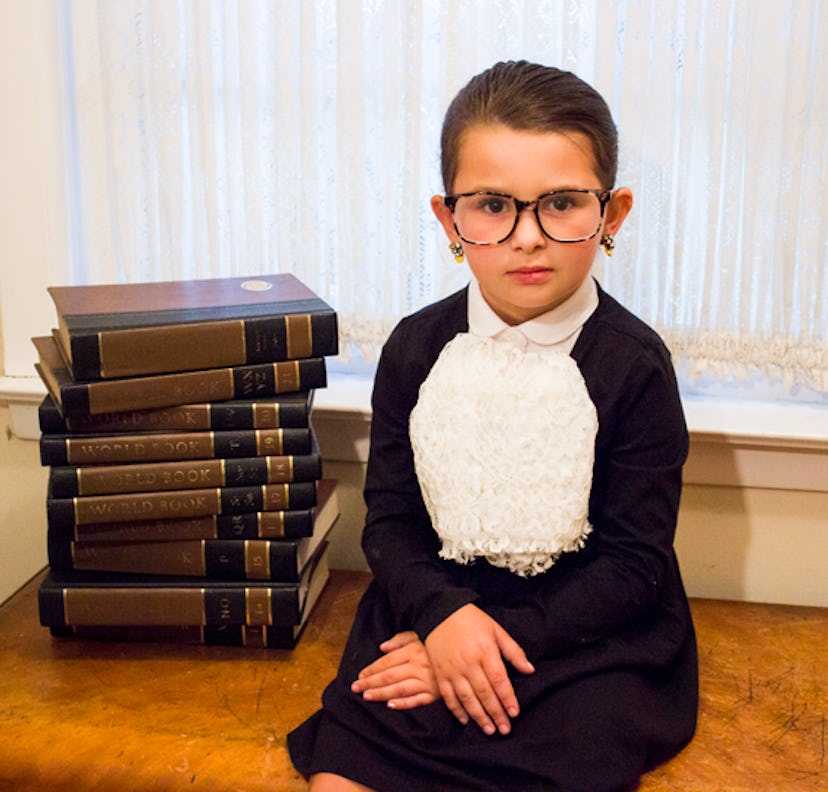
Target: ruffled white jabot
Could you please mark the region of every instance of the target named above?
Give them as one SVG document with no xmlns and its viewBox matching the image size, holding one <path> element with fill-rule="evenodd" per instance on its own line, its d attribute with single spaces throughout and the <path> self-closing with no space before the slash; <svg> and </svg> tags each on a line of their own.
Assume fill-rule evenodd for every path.
<svg viewBox="0 0 828 792">
<path fill-rule="evenodd" d="M 523 576 L 537 574 L 551 567 L 562 553 L 580 550 L 591 529 L 587 516 L 598 418 L 577 365 L 567 353 L 542 355 L 463 332 L 446 345 L 420 389 L 419 398 L 410 416 L 410 432 L 416 470 L 423 497 L 434 527 L 442 542 L 441 557 L 466 564 L 478 557 Z"/>
</svg>

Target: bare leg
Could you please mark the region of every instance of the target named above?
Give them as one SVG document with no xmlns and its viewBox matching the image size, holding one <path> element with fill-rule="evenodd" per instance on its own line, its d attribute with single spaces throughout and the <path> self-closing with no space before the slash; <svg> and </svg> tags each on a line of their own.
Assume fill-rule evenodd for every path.
<svg viewBox="0 0 828 792">
<path fill-rule="evenodd" d="M 309 792 L 373 792 L 372 789 L 342 776 L 331 773 L 323 772 L 312 775 L 309 782 Z"/>
</svg>

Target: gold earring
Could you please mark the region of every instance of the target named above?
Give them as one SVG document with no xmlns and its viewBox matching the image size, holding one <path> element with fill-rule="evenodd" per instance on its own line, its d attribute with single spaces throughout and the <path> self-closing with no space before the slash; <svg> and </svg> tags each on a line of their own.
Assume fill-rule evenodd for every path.
<svg viewBox="0 0 828 792">
<path fill-rule="evenodd" d="M 605 253 L 608 257 L 612 256 L 615 246 L 614 237 L 610 234 L 604 234 L 601 239 L 601 245 L 603 246 Z"/>
<path fill-rule="evenodd" d="M 448 247 L 456 262 L 461 264 L 464 260 L 464 253 L 462 245 L 458 242 L 451 242 Z"/>
</svg>

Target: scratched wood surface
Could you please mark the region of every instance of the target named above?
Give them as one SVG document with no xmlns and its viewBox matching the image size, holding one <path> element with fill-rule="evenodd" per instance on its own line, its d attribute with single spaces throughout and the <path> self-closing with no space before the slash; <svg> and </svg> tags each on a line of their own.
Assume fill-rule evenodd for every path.
<svg viewBox="0 0 828 792">
<path fill-rule="evenodd" d="M 368 578 L 365 574 L 336 570 L 297 648 L 291 651 L 57 640 L 37 624 L 36 579 L 0 609 L 0 790 L 227 790 L 291 792 L 305 788 L 286 755 L 285 733 L 315 710 L 322 688 L 334 673 L 357 602 Z M 828 705 L 828 610 L 696 600 L 692 602 L 699 640 L 702 687 L 700 721 L 696 738 L 680 757 L 647 775 L 639 790 L 828 790 L 825 723 Z"/>
</svg>

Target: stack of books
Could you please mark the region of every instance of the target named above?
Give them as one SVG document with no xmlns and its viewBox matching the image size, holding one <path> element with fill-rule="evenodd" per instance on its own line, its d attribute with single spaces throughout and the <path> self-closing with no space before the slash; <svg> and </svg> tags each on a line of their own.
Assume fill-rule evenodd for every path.
<svg viewBox="0 0 828 792">
<path fill-rule="evenodd" d="M 37 370 L 49 393 L 40 406 L 41 462 L 50 468 L 47 500 L 49 571 L 39 590 L 40 622 L 56 634 L 120 640 L 152 640 L 293 648 L 328 578 L 327 536 L 339 513 L 335 482 L 322 477 L 322 460 L 310 420 L 315 389 L 327 386 L 325 357 L 338 353 L 337 317 L 332 308 L 291 274 L 272 276 L 104 286 L 51 287 L 59 325 L 50 335 L 33 339 L 38 355 Z"/>
</svg>

